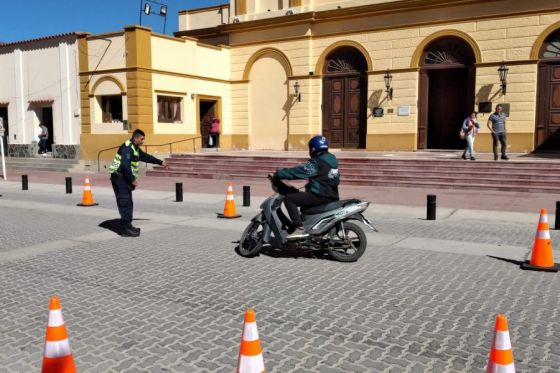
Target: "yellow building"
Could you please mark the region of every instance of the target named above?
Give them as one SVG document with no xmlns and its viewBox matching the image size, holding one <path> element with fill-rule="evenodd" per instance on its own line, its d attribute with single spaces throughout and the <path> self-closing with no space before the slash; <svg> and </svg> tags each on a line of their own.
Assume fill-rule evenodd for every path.
<svg viewBox="0 0 560 373">
<path fill-rule="evenodd" d="M 325 133 L 334 148 L 378 150 L 457 149 L 464 145 L 457 135 L 462 121 L 471 111 L 478 111 L 482 127 L 476 148 L 490 151 L 492 141 L 485 123 L 496 104 L 503 103 L 508 114 L 508 140 L 512 151 L 530 151 L 543 148 L 558 148 L 560 121 L 560 2 L 556 0 L 355 0 L 341 1 L 319 0 L 236 0 L 220 6 L 179 12 L 179 29 L 174 38 L 156 34 L 143 27 L 132 26 L 119 33 L 82 37 L 80 68 L 82 95 L 82 159 L 94 159 L 101 148 L 115 146 L 135 128 L 145 129 L 152 144 L 164 143 L 206 135 L 208 118 L 216 116 L 222 119 L 221 147 L 236 149 L 303 149 L 311 135 Z M 116 118 L 109 113 L 119 102 L 122 107 Z M 174 146 L 189 150 L 193 143 L 186 141 Z M 196 146 L 204 146 L 204 141 L 198 138 Z M 506 74 L 500 78 L 499 67 Z"/>
</svg>

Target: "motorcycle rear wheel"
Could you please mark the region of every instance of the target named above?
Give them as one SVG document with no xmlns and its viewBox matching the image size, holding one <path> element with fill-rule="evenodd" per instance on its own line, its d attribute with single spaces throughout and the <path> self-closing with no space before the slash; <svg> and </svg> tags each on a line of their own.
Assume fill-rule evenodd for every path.
<svg viewBox="0 0 560 373">
<path fill-rule="evenodd" d="M 348 222 L 343 222 L 344 230 L 344 235 L 340 227 L 334 228 L 336 232 L 329 241 L 329 254 L 334 259 L 341 262 L 353 262 L 358 260 L 365 252 L 367 245 L 367 238 L 362 228 L 355 224 Z"/>
<path fill-rule="evenodd" d="M 242 234 L 238 248 L 238 252 L 241 256 L 249 258 L 253 257 L 257 255 L 261 249 L 263 245 L 263 227 L 262 223 L 257 221 L 252 221 L 246 228 Z"/>
</svg>

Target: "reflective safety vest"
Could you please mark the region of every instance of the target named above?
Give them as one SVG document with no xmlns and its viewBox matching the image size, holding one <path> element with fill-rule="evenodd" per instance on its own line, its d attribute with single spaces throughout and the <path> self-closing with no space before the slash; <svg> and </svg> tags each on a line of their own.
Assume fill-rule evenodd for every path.
<svg viewBox="0 0 560 373">
<path fill-rule="evenodd" d="M 114 159 L 109 168 L 109 173 L 113 173 L 120 170 L 122 155 L 122 151 L 123 147 L 130 147 L 132 151 L 133 155 L 131 162 L 131 168 L 132 174 L 135 180 L 138 178 L 139 172 L 139 164 L 140 152 L 138 148 L 129 140 L 128 140 L 120 146 L 118 150 Z"/>
</svg>

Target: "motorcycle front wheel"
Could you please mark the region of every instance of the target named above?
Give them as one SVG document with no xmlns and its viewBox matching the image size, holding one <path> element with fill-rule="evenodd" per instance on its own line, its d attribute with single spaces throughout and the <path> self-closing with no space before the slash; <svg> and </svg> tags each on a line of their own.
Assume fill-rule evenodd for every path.
<svg viewBox="0 0 560 373">
<path fill-rule="evenodd" d="M 258 254 L 261 249 L 263 245 L 263 226 L 261 222 L 257 221 L 252 221 L 246 228 L 242 234 L 238 248 L 238 252 L 241 256 L 250 258 Z"/>
<path fill-rule="evenodd" d="M 343 223 L 344 230 L 340 229 L 340 225 L 334 228 L 329 235 L 329 254 L 334 259 L 341 262 L 353 262 L 358 260 L 365 252 L 367 245 L 367 239 L 365 234 L 361 227 L 353 223 L 347 222 Z"/>
</svg>

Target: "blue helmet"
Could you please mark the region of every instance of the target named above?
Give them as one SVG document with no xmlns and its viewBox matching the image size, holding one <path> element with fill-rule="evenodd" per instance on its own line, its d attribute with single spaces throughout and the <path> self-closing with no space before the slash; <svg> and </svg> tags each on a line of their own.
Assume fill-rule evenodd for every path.
<svg viewBox="0 0 560 373">
<path fill-rule="evenodd" d="M 315 136 L 310 140 L 308 144 L 309 148 L 309 154 L 312 156 L 316 154 L 317 152 L 329 149 L 329 145 L 327 140 L 324 136 L 320 135 L 316 135 L 318 136 Z"/>
</svg>

